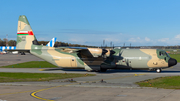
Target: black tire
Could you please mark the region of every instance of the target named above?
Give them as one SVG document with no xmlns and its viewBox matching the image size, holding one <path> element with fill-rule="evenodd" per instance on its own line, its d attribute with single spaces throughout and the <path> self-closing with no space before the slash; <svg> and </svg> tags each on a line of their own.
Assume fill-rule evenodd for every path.
<svg viewBox="0 0 180 101">
<path fill-rule="evenodd" d="M 25 55 L 25 53 L 23 52 L 21 52 L 21 55 Z"/>
<path fill-rule="evenodd" d="M 106 72 L 108 70 L 106 69 L 102 69 L 102 67 L 100 71 L 102 72 Z"/>
</svg>

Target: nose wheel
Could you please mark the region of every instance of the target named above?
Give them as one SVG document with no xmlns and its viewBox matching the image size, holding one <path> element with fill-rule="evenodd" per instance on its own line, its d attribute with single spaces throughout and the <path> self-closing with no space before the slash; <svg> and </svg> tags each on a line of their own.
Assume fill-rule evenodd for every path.
<svg viewBox="0 0 180 101">
<path fill-rule="evenodd" d="M 159 73 L 163 70 L 160 69 L 156 69 L 156 72 Z"/>
</svg>

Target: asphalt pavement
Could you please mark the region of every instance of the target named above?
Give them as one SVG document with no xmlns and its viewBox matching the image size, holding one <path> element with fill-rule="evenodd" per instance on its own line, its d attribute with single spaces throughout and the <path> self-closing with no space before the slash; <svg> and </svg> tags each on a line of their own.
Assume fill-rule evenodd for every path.
<svg viewBox="0 0 180 101">
<path fill-rule="evenodd" d="M 88 72 L 84 70 L 74 69 L 50 68 L 0 68 L 0 72 L 13 72 L 36 73 L 73 73 L 92 74 L 96 74 L 96 76 L 92 76 L 75 78 L 64 79 L 38 82 L 22 82 L 4 83 L 0 83 L 0 101 L 37 101 L 41 100 L 52 101 L 67 101 L 71 100 L 76 101 L 129 101 L 136 100 L 145 101 L 170 101 L 168 100 L 174 101 L 180 98 L 179 94 L 180 92 L 179 90 L 167 89 L 161 89 L 149 87 L 140 87 L 134 83 L 137 82 L 158 77 L 170 76 L 179 75 L 180 73 L 180 66 L 179 62 L 176 66 L 169 68 L 165 69 L 160 73 L 156 73 L 155 71 L 139 70 L 109 70 L 105 73 L 97 72 Z M 44 61 L 30 54 L 24 55 L 17 55 L 7 54 L 0 56 L 1 61 L 0 62 L 1 66 L 12 64 L 20 63 L 30 61 Z"/>
</svg>

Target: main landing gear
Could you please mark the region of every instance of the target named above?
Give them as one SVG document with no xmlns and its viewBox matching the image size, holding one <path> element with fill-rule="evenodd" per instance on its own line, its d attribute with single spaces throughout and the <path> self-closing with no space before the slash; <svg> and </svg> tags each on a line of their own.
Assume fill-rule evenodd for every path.
<svg viewBox="0 0 180 101">
<path fill-rule="evenodd" d="M 108 69 L 100 68 L 100 72 L 106 72 L 107 70 Z"/>
<path fill-rule="evenodd" d="M 21 52 L 21 55 L 25 55 L 25 53 L 23 52 Z"/>
</svg>

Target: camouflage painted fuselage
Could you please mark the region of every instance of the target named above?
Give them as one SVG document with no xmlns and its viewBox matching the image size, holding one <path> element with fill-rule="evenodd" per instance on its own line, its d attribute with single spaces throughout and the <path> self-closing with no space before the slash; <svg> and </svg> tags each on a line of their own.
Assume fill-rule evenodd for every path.
<svg viewBox="0 0 180 101">
<path fill-rule="evenodd" d="M 32 45 L 30 53 L 47 61 L 59 67 L 66 68 L 79 68 L 87 70 L 100 70 L 101 68 L 110 69 L 133 68 L 131 69 L 150 69 L 161 68 L 165 68 L 169 67 L 168 62 L 168 61 L 170 58 L 166 52 L 162 50 L 156 49 L 114 49 L 114 50 L 116 53 L 110 57 L 106 59 L 104 59 L 101 57 L 89 57 L 85 55 L 80 52 L 64 52 L 64 48 L 58 48 L 35 45 Z M 161 52 L 165 55 L 159 55 L 160 53 Z"/>
<path fill-rule="evenodd" d="M 66 68 L 72 68 L 76 69 L 78 68 L 88 70 L 99 70 L 128 68 L 135 69 L 159 69 L 166 68 L 171 66 L 176 65 L 177 61 L 174 59 L 170 58 L 170 57 L 165 51 L 157 49 L 114 49 L 110 50 L 110 49 L 89 48 L 79 48 L 73 47 L 75 48 L 69 47 L 58 47 L 58 48 L 40 45 L 38 43 L 34 34 L 26 17 L 25 15 L 19 17 L 17 33 L 17 46 L 16 46 L 18 51 L 22 51 L 29 52 L 34 55 L 47 61 L 59 67 Z"/>
</svg>

